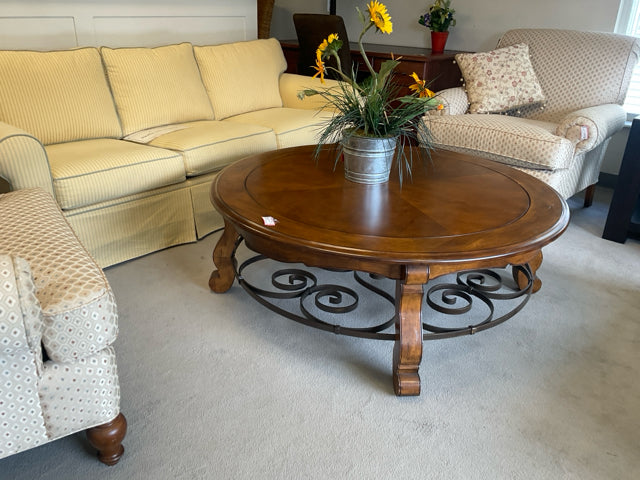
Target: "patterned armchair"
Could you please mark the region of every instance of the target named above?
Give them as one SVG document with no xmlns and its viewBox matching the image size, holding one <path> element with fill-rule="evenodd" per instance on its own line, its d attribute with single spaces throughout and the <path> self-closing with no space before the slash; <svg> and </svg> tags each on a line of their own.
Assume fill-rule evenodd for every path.
<svg viewBox="0 0 640 480">
<path fill-rule="evenodd" d="M 466 86 L 438 92 L 446 108 L 425 117 L 433 135 L 435 147 L 467 153 L 508 164 L 539 178 L 554 187 L 565 199 L 586 188 L 585 207 L 590 205 L 605 151 L 611 136 L 625 126 L 626 114 L 622 107 L 640 48 L 637 39 L 616 34 L 549 29 L 517 29 L 506 32 L 499 41 L 495 51 L 477 54 L 467 54 L 457 57 Z"/>
<path fill-rule="evenodd" d="M 89 441 L 98 451 L 98 459 L 111 466 L 119 460 L 124 451 L 121 442 L 126 432 L 126 421 L 120 410 L 120 393 L 113 343 L 118 332 L 116 304 L 106 277 L 78 240 L 50 194 L 41 189 L 26 189 L 0 195 L 0 459 L 73 433 L 86 430 Z"/>
</svg>

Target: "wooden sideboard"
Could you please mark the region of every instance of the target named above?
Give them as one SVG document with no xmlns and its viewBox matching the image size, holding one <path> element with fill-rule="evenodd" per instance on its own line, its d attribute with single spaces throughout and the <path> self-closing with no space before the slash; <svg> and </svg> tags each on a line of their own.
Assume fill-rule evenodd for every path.
<svg viewBox="0 0 640 480">
<path fill-rule="evenodd" d="M 400 95 L 410 94 L 409 86 L 415 82 L 409 75 L 414 72 L 421 78 L 428 81 L 430 90 L 437 91 L 462 85 L 462 76 L 454 57 L 460 51 L 446 51 L 441 54 L 432 54 L 430 49 L 425 48 L 371 44 L 363 44 L 365 51 L 374 69 L 378 70 L 382 62 L 393 57 L 397 59 L 401 57 L 402 61 L 396 69 L 396 80 L 401 87 Z M 299 49 L 297 40 L 283 40 L 281 43 L 288 67 L 287 73 L 297 73 L 298 53 Z M 362 60 L 357 43 L 351 42 L 350 47 L 353 61 L 358 65 L 358 70 L 367 73 L 366 66 Z"/>
</svg>

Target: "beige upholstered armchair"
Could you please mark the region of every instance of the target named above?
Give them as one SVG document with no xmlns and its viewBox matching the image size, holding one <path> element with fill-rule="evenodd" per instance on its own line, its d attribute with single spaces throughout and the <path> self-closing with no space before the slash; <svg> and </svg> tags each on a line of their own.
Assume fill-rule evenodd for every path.
<svg viewBox="0 0 640 480">
<path fill-rule="evenodd" d="M 111 289 L 103 272 L 80 243 L 50 194 L 41 189 L 24 189 L 0 195 L 0 459 L 85 429 L 90 443 L 97 449 L 99 461 L 111 465 L 117 463 L 124 451 L 121 444 L 126 432 L 126 421 L 120 410 L 120 392 L 113 344 L 118 332 L 116 303 Z"/>
<path fill-rule="evenodd" d="M 465 86 L 438 92 L 446 108 L 426 117 L 437 147 L 471 154 L 511 165 L 543 180 L 567 198 L 586 188 L 585 207 L 590 205 L 605 151 L 611 136 L 624 127 L 626 116 L 622 107 L 633 68 L 638 59 L 639 45 L 637 39 L 616 34 L 549 29 L 519 29 L 506 32 L 493 52 L 458 55 L 457 60 L 464 78 Z"/>
</svg>

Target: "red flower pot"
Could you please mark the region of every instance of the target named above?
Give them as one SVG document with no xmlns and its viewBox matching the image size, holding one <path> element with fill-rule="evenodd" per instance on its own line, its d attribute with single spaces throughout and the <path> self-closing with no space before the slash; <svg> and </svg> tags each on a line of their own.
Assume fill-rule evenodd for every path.
<svg viewBox="0 0 640 480">
<path fill-rule="evenodd" d="M 449 33 L 449 31 L 439 32 L 431 31 L 431 48 L 433 54 L 439 54 L 443 53 L 445 46 Z"/>
</svg>

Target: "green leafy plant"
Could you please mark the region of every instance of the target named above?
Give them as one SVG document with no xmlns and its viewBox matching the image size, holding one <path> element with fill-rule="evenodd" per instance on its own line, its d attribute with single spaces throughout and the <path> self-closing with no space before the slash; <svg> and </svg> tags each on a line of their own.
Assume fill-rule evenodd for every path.
<svg viewBox="0 0 640 480">
<path fill-rule="evenodd" d="M 451 27 L 456 26 L 456 21 L 453 17 L 455 13 L 454 9 L 450 8 L 451 0 L 436 0 L 434 4 L 430 6 L 428 12 L 420 16 L 417 22 L 435 32 L 446 32 Z"/>
<path fill-rule="evenodd" d="M 411 174 L 413 149 L 409 149 L 409 157 L 405 152 L 404 145 L 409 144 L 419 144 L 423 151 L 428 151 L 432 142 L 429 131 L 422 118 L 428 110 L 441 109 L 442 105 L 433 92 L 427 88 L 426 82 L 413 73 L 414 83 L 409 87 L 412 91 L 411 95 L 399 95 L 400 88 L 394 81 L 394 70 L 400 63 L 400 58 L 383 61 L 378 72 L 374 70 L 363 47 L 363 38 L 368 31 L 375 28 L 377 32 L 389 35 L 392 31 L 392 22 L 385 6 L 375 0 L 368 3 L 368 16 L 356 7 L 363 28 L 358 39 L 359 50 L 370 76 L 358 83 L 355 71 L 343 72 L 338 52 L 343 45 L 337 34 L 330 34 L 319 46 L 316 52 L 315 77 L 319 76 L 324 84 L 324 76 L 328 69 L 337 72 L 340 80 L 339 85 L 322 89 L 307 89 L 299 92 L 298 97 L 320 95 L 326 102 L 326 108 L 336 112 L 326 124 L 320 136 L 316 150 L 316 156 L 324 144 L 337 144 L 338 151 L 337 160 L 342 152 L 342 140 L 354 135 L 382 138 L 398 137 L 397 153 L 400 182 L 404 170 Z M 325 67 L 324 60 L 331 56 L 336 59 L 337 68 Z"/>
</svg>

